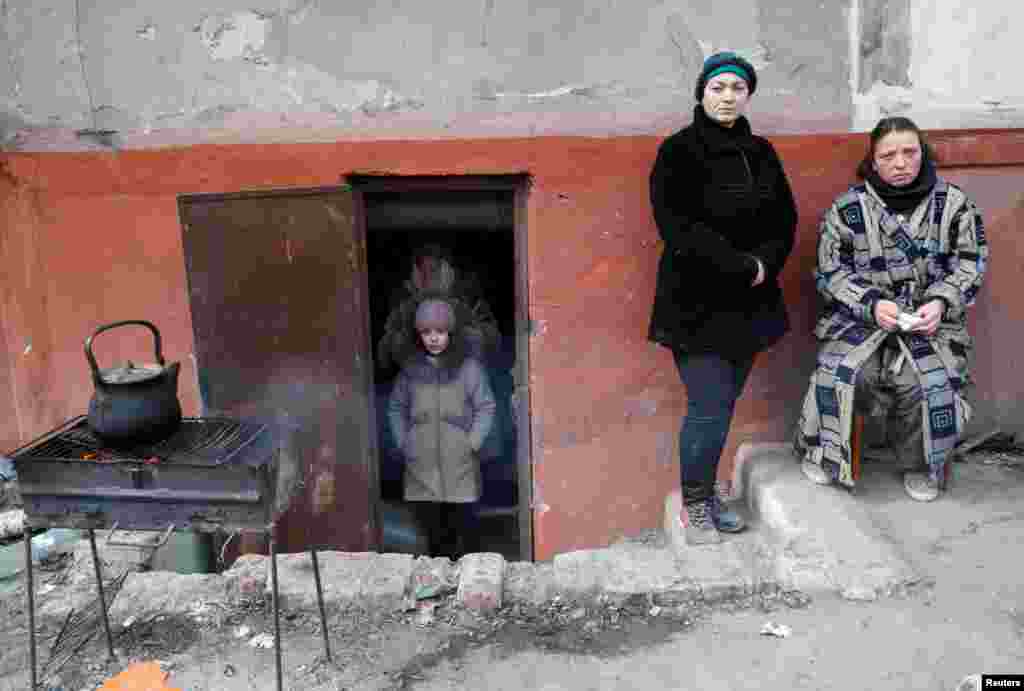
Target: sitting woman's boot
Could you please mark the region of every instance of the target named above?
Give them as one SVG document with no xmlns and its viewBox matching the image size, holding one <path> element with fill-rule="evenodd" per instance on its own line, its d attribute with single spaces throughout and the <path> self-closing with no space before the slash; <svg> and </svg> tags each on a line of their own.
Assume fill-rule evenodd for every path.
<svg viewBox="0 0 1024 691">
<path fill-rule="evenodd" d="M 805 476 L 815 484 L 826 486 L 832 484 L 832 477 L 819 465 L 807 460 L 803 460 L 801 466 L 802 471 Z"/>
<path fill-rule="evenodd" d="M 912 499 L 922 502 L 928 502 L 936 500 L 940 493 L 939 484 L 938 480 L 932 478 L 928 471 L 918 472 L 909 471 L 904 473 L 904 487 L 906 492 Z"/>
<path fill-rule="evenodd" d="M 712 505 L 711 507 L 712 519 L 717 530 L 721 532 L 732 533 L 737 533 L 742 531 L 746 526 L 744 519 L 736 512 L 725 505 L 724 501 L 727 494 L 721 484 L 716 481 L 714 493 L 711 498 Z"/>
</svg>

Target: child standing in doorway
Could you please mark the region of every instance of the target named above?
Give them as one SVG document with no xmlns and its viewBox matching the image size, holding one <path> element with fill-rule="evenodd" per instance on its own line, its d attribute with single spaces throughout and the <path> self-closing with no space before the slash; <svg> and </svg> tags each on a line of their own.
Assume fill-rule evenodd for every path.
<svg viewBox="0 0 1024 691">
<path fill-rule="evenodd" d="M 395 442 L 404 462 L 404 496 L 406 501 L 415 502 L 421 525 L 426 529 L 431 555 L 457 558 L 475 547 L 475 510 L 482 493 L 479 453 L 493 422 L 495 401 L 487 376 L 479 358 L 478 345 L 467 329 L 465 310 L 457 299 L 440 294 L 421 297 L 405 339 L 407 346 L 401 356 L 402 367 L 389 400 L 388 420 Z"/>
</svg>

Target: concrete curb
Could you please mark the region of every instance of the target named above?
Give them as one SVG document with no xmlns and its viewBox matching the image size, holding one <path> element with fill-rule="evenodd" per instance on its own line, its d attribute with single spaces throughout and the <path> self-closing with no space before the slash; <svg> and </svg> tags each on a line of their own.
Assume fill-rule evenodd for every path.
<svg viewBox="0 0 1024 691">
<path fill-rule="evenodd" d="M 805 479 L 790 445 L 766 444 L 748 446 L 739 474 L 741 486 L 745 488 L 747 504 L 773 538 L 778 548 L 775 559 L 775 573 L 783 587 L 808 591 L 832 591 L 850 600 L 873 600 L 918 582 L 921 576 L 894 544 L 883 537 L 864 505 L 843 488 L 819 486 Z"/>
<path fill-rule="evenodd" d="M 735 535 L 722 534 L 721 543 L 694 547 L 686 544 L 685 531 L 678 519 L 682 506 L 681 490 L 676 490 L 666 497 L 664 515 L 664 530 L 671 546 L 680 562 L 680 567 L 694 582 L 699 584 L 704 598 L 711 601 L 778 589 L 779 583 L 771 566 L 774 555 L 773 549 L 754 531 L 749 530 Z"/>
<path fill-rule="evenodd" d="M 681 508 L 680 492 L 671 492 L 665 499 L 664 526 L 668 547 L 626 541 L 603 549 L 581 550 L 557 555 L 550 563 L 508 562 L 499 554 L 473 553 L 452 564 L 448 559 L 384 553 L 317 552 L 326 603 L 391 610 L 410 609 L 416 602 L 454 594 L 457 602 L 469 609 L 488 612 L 510 602 L 536 606 L 556 600 L 622 602 L 640 597 L 654 604 L 672 606 L 708 603 L 757 594 L 793 590 L 838 594 L 847 599 L 872 600 L 919 581 L 920 576 L 894 545 L 882 537 L 862 504 L 842 489 L 813 485 L 804 478 L 788 444 L 745 444 L 739 449 L 733 486 L 744 498 L 756 519 L 755 528 L 736 535 L 724 535 L 719 545 L 688 548 L 676 518 Z M 200 576 L 158 572 L 131 573 L 115 605 L 126 617 L 132 609 L 192 615 L 201 602 L 230 602 L 267 595 L 270 585 L 268 556 L 245 555 L 223 574 Z M 309 553 L 281 554 L 278 560 L 279 591 L 284 608 L 316 609 L 316 591 Z M 50 601 L 41 610 L 51 617 L 65 615 L 68 607 L 88 597 L 94 586 L 83 577 L 76 586 L 79 596 Z"/>
<path fill-rule="evenodd" d="M 325 603 L 330 606 L 351 606 L 389 611 L 409 610 L 418 601 L 454 594 L 457 602 L 471 611 L 486 612 L 510 603 L 537 607 L 554 601 L 623 603 L 639 597 L 656 606 L 689 606 L 777 590 L 776 584 L 753 578 L 738 567 L 737 552 L 726 551 L 720 574 L 712 563 L 681 557 L 670 549 L 626 543 L 603 549 L 577 551 L 556 556 L 552 563 L 507 562 L 499 554 L 473 553 L 455 563 L 443 558 L 417 557 L 401 554 L 318 552 Z M 204 575 L 151 571 L 130 573 L 111 610 L 114 621 L 165 614 L 196 617 L 229 604 L 270 596 L 270 557 L 245 554 L 225 573 Z M 278 582 L 282 608 L 316 611 L 316 590 L 309 553 L 278 555 Z M 95 597 L 94 584 L 83 582 L 74 587 L 78 597 L 49 597 L 40 613 L 56 618 L 65 617 L 72 606 L 79 608 Z"/>
</svg>

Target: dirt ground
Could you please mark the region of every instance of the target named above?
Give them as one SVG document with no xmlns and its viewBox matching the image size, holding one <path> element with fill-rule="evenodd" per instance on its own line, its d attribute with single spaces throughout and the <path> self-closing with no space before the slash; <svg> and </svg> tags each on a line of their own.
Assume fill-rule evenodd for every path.
<svg viewBox="0 0 1024 691">
<path fill-rule="evenodd" d="M 476 650 L 494 650 L 505 660 L 530 650 L 574 656 L 616 657 L 626 655 L 696 629 L 715 615 L 755 608 L 766 610 L 808 607 L 811 599 L 798 593 L 786 593 L 703 607 L 658 607 L 642 596 L 622 604 L 558 601 L 539 606 L 512 604 L 488 615 L 478 615 L 459 607 L 450 594 L 406 613 L 367 612 L 353 607 L 327 612 L 333 661 L 326 661 L 317 613 L 308 611 L 282 612 L 283 674 L 285 689 L 392 691 L 415 688 L 432 677 L 435 669 L 456 667 Z M 58 669 L 50 664 L 42 688 L 66 691 L 93 690 L 135 661 L 156 660 L 170 673 L 169 685 L 195 691 L 275 688 L 274 650 L 249 646 L 254 633 L 274 631 L 270 603 L 262 600 L 201 618 L 165 615 L 130 623 L 111 621 L 117 661 L 109 661 L 101 625 L 79 654 Z M 0 600 L 0 639 L 6 646 L 0 661 L 0 689 L 27 689 L 28 648 L 23 584 L 6 592 Z M 51 644 L 62 622 L 43 620 L 38 645 L 40 664 L 47 662 Z"/>
<path fill-rule="evenodd" d="M 957 465 L 954 486 L 939 502 L 922 506 L 905 498 L 897 476 L 883 467 L 868 467 L 857 495 L 869 505 L 880 529 L 924 575 L 920 583 L 900 596 L 867 603 L 789 593 L 743 599 L 710 607 L 657 607 L 644 597 L 623 604 L 556 602 L 537 607 L 512 605 L 486 617 L 459 609 L 449 597 L 423 603 L 414 611 L 384 614 L 349 608 L 328 611 L 333 663 L 325 660 L 318 615 L 313 611 L 282 612 L 284 688 L 315 691 L 481 689 L 792 689 L 956 689 L 963 678 L 974 673 L 1024 673 L 1024 578 L 1020 577 L 1024 550 L 1024 455 L 976 452 Z M 136 660 L 157 660 L 170 673 L 169 686 L 192 691 L 271 690 L 275 688 L 274 649 L 250 646 L 254 634 L 274 631 L 269 603 L 261 600 L 196 616 L 158 616 L 145 621 L 113 622 L 117 661 L 108 661 L 102 628 L 41 687 L 66 691 L 93 690 Z M 0 689 L 28 689 L 28 651 L 23 578 L 0 584 Z M 60 597 L 59 581 L 65 564 L 49 564 L 40 579 L 48 597 Z M 40 664 L 48 659 L 51 642 L 63 623 L 43 620 L 39 644 Z M 773 636 L 761 633 L 766 624 L 778 625 Z"/>
</svg>

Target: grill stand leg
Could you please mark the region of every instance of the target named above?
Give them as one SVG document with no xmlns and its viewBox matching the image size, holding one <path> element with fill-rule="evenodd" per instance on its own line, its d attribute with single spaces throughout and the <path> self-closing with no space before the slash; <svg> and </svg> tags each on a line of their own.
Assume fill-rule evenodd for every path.
<svg viewBox="0 0 1024 691">
<path fill-rule="evenodd" d="M 329 639 L 321 581 L 318 563 L 318 559 L 315 548 L 310 551 L 314 573 L 322 631 L 325 653 L 328 661 L 332 663 L 332 657 L 330 648 Z"/>
<path fill-rule="evenodd" d="M 24 527 L 24 534 L 26 569 L 27 584 L 26 584 L 28 604 L 28 616 L 30 647 L 30 665 L 31 691 L 35 691 L 37 684 L 36 634 L 35 629 L 33 567 L 31 549 L 31 528 L 26 520 Z"/>
<path fill-rule="evenodd" d="M 113 641 L 110 627 L 106 601 L 104 591 L 102 576 L 102 572 L 95 540 L 95 534 L 94 529 L 89 528 L 89 539 L 92 554 L 103 621 L 108 647 L 109 659 L 116 659 L 113 646 Z"/>
<path fill-rule="evenodd" d="M 276 559 L 276 543 L 274 526 L 270 526 L 269 547 L 271 562 L 272 588 L 272 599 L 275 635 L 274 640 L 276 671 L 276 685 L 277 691 L 282 691 L 283 687 L 282 680 L 282 642 L 280 636 L 279 611 L 278 579 Z"/>
</svg>

